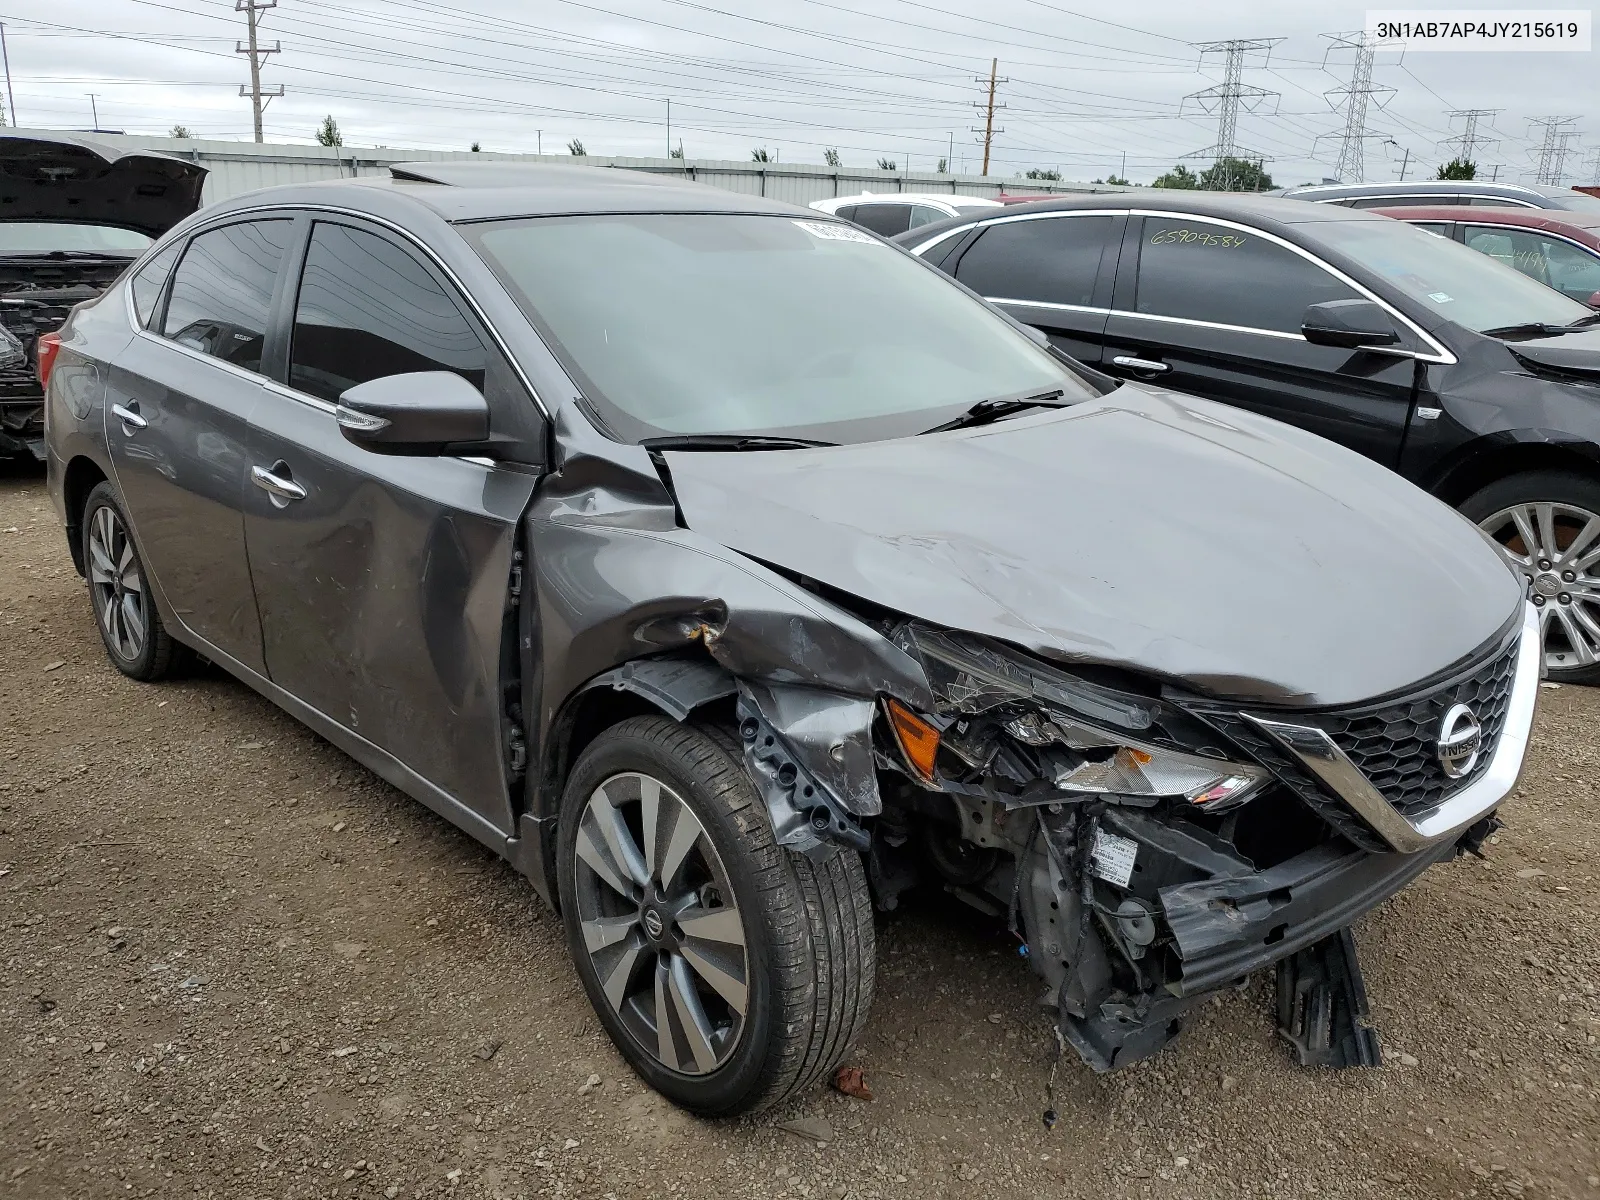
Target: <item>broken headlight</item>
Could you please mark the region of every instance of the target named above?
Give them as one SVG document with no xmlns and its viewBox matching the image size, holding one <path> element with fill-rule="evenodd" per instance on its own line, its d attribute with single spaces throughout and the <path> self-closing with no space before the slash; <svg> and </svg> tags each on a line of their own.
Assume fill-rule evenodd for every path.
<svg viewBox="0 0 1600 1200">
<path fill-rule="evenodd" d="M 1204 811 L 1216 811 L 1242 804 L 1270 780 L 1270 774 L 1257 765 L 1228 760 L 1214 745 L 1175 748 L 1166 708 L 1159 699 L 1131 694 L 1082 680 L 979 639 L 913 624 L 903 627 L 896 641 L 924 664 L 939 709 L 940 743 L 979 777 L 1008 782 L 1020 792 L 1041 783 L 1059 793 L 1155 798 L 1180 797 Z M 919 769 L 917 777 L 932 783 L 931 775 Z"/>
</svg>

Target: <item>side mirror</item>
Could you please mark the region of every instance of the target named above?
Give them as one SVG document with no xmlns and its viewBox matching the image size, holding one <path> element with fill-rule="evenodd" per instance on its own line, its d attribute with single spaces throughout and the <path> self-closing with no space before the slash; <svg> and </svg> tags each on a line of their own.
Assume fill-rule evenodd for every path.
<svg viewBox="0 0 1600 1200">
<path fill-rule="evenodd" d="M 1388 314 L 1376 303 L 1362 298 L 1319 303 L 1308 307 L 1303 318 L 1301 333 L 1312 344 L 1354 349 L 1367 347 L 1396 345 L 1401 339 Z"/>
<path fill-rule="evenodd" d="M 490 437 L 489 405 L 478 388 L 457 374 L 441 371 L 405 373 L 379 378 L 355 386 L 342 393 L 334 415 L 346 440 L 376 452 L 417 456 L 438 455 L 449 445 L 483 443 Z"/>
</svg>

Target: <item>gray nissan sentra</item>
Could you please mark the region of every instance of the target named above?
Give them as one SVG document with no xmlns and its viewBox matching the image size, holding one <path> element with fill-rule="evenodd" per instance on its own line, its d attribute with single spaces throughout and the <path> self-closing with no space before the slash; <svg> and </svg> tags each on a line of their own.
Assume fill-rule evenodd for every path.
<svg viewBox="0 0 1600 1200">
<path fill-rule="evenodd" d="M 864 1025 L 874 984 L 874 918 L 914 889 L 945 892 L 983 911 L 1046 984 L 1064 1042 L 1100 1071 L 1156 1053 L 1200 999 L 1275 964 L 1278 1025 L 1298 1062 L 1350 1067 L 1380 1060 L 1349 925 L 1433 864 L 1481 847 L 1521 770 L 1542 669 L 1538 627 L 1519 581 L 1473 525 L 1389 471 L 1330 442 L 1253 414 L 1096 373 L 1056 353 L 953 281 L 870 234 L 816 213 L 676 182 L 596 169 L 421 163 L 384 178 L 276 188 L 214 205 L 180 224 L 63 327 L 46 388 L 50 486 L 112 663 L 131 678 L 154 682 L 196 655 L 220 666 L 511 862 L 561 914 L 575 966 L 602 1024 L 640 1075 L 675 1102 L 708 1115 L 754 1110 L 832 1076 Z"/>
</svg>

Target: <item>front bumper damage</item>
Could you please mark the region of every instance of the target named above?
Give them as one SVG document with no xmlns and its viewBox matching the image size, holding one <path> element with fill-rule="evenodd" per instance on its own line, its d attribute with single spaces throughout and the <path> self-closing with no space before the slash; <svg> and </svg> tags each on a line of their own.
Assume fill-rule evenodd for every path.
<svg viewBox="0 0 1600 1200">
<path fill-rule="evenodd" d="M 935 875 L 952 894 L 1009 921 L 1058 1014 L 1061 1037 L 1096 1071 L 1110 1071 L 1156 1053 L 1181 1031 L 1184 1014 L 1200 1001 L 1276 965 L 1278 1027 L 1304 1065 L 1376 1065 L 1381 1056 L 1356 958 L 1351 924 L 1439 862 L 1479 847 L 1498 824 L 1494 811 L 1517 781 L 1531 726 L 1541 661 L 1536 617 L 1529 616 L 1495 655 L 1512 662 L 1486 763 L 1466 784 L 1423 807 L 1395 808 L 1317 726 L 1281 720 L 1253 722 L 1276 740 L 1273 786 L 1219 820 L 1183 802 L 1117 794 L 1077 795 L 1033 786 L 1008 796 L 984 781 L 920 780 L 915 787 L 880 749 L 872 772 L 874 722 L 884 718 L 872 703 L 807 688 L 738 683 L 737 710 L 748 769 L 765 797 L 780 843 L 816 856 L 844 847 L 866 851 L 880 906 L 893 907 L 899 890 Z M 933 828 L 948 809 L 944 847 L 912 863 L 918 828 Z M 1296 789 L 1320 788 L 1314 805 Z M 1360 843 L 1340 831 L 1360 826 Z"/>
</svg>

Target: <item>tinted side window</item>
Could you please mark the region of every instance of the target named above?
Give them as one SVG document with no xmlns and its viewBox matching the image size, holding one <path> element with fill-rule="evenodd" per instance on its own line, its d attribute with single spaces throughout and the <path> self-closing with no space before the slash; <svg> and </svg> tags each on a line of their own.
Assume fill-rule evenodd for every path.
<svg viewBox="0 0 1600 1200">
<path fill-rule="evenodd" d="M 845 205 L 834 210 L 834 215 L 843 220 L 848 221 L 854 221 L 856 211 L 858 206 L 854 205 Z"/>
<path fill-rule="evenodd" d="M 1436 205 L 1450 203 L 1452 198 L 1448 196 L 1411 194 L 1411 195 L 1365 197 L 1352 201 L 1349 206 L 1359 209 Z"/>
<path fill-rule="evenodd" d="M 1450 239 L 1450 223 L 1444 222 L 1411 221 L 1412 225 L 1424 231 L 1448 240 Z"/>
<path fill-rule="evenodd" d="M 230 225 L 198 235 L 190 244 L 175 272 L 163 327 L 164 335 L 182 344 L 251 371 L 259 371 L 272 295 L 290 237 L 292 222 L 285 220 L 264 220 Z"/>
<path fill-rule="evenodd" d="M 183 243 L 179 242 L 166 247 L 143 264 L 133 277 L 131 286 L 134 311 L 137 322 L 141 327 L 148 327 L 155 310 L 161 291 L 172 271 Z"/>
<path fill-rule="evenodd" d="M 1256 234 L 1197 221 L 1145 219 L 1138 270 L 1135 308 L 1137 312 L 1298 334 L 1307 306 L 1327 301 L 1358 298 L 1358 294 L 1309 260 Z"/>
<path fill-rule="evenodd" d="M 859 205 L 852 219 L 855 223 L 885 237 L 890 237 L 906 231 L 910 228 L 911 205 L 907 204 L 884 204 L 875 203 Z"/>
<path fill-rule="evenodd" d="M 1108 215 L 1035 219 L 1000 223 L 986 229 L 960 259 L 956 278 L 983 296 L 1054 304 L 1089 305 L 1106 243 L 1111 233 L 1113 218 Z"/>
<path fill-rule="evenodd" d="M 488 356 L 480 340 L 449 295 L 413 255 L 387 239 L 349 227 L 319 222 L 314 226 L 296 302 L 288 381 L 295 388 L 333 403 L 344 390 L 372 379 L 409 372 L 443 370 L 458 373 L 483 390 Z"/>
<path fill-rule="evenodd" d="M 913 228 L 949 219 L 949 215 L 938 209 L 928 205 L 912 205 L 909 226 Z"/>
</svg>

